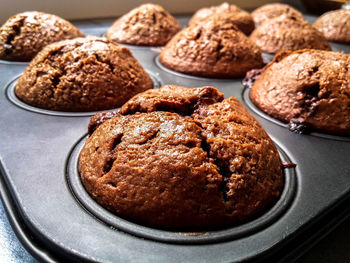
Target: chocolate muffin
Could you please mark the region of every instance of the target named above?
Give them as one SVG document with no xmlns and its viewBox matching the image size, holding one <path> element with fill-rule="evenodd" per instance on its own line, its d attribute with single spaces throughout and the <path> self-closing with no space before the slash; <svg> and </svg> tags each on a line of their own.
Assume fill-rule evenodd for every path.
<svg viewBox="0 0 350 263">
<path fill-rule="evenodd" d="M 207 8 L 203 8 L 197 11 L 192 17 L 189 22 L 189 26 L 196 25 L 200 23 L 206 22 L 211 19 L 222 20 L 227 23 L 231 23 L 234 25 L 245 34 L 248 35 L 254 30 L 254 22 L 251 15 L 247 12 L 235 5 L 229 5 L 228 3 L 224 3 L 218 6 L 214 6 Z"/>
<path fill-rule="evenodd" d="M 197 25 L 193 25 L 180 31 L 165 47 L 160 54 L 160 62 L 165 66 L 173 70 L 184 73 L 203 77 L 226 78 L 231 78 L 242 77 L 249 70 L 255 68 L 262 67 L 263 63 L 260 49 L 232 24 L 221 20 L 212 20 L 205 23 L 201 23 Z"/>
<path fill-rule="evenodd" d="M 264 53 L 276 53 L 287 50 L 291 51 L 308 48 L 312 49 L 331 50 L 330 45 L 321 32 L 320 32 L 309 23 L 291 16 L 283 15 L 266 21 L 253 31 L 250 37 L 250 39 L 258 45 Z"/>
<path fill-rule="evenodd" d="M 290 6 L 286 4 L 278 3 L 273 3 L 271 4 L 267 4 L 260 7 L 254 10 L 251 14 L 255 24 L 255 27 L 257 27 L 267 20 L 278 17 L 282 15 L 289 15 L 299 20 L 304 20 L 303 17 L 302 13 Z"/>
<path fill-rule="evenodd" d="M 128 13 L 117 20 L 107 31 L 106 36 L 108 39 L 127 44 L 149 46 L 164 46 L 177 32 L 181 30 L 181 26 L 174 17 L 159 5 L 153 4 L 144 4 L 132 10 Z"/>
<path fill-rule="evenodd" d="M 30 105 L 41 108 L 53 110 L 66 111 L 94 111 L 119 107 L 135 94 L 146 90 L 152 88 L 152 82 L 149 76 L 138 62 L 132 55 L 129 49 L 120 46 L 114 42 L 101 38 L 89 37 L 91 38 L 79 38 L 54 43 L 47 46 L 34 58 L 18 81 L 15 89 L 15 93 L 19 99 Z"/>
<path fill-rule="evenodd" d="M 315 21 L 313 25 L 321 32 L 323 33 L 327 40 L 337 42 L 350 43 L 350 9 L 344 9 L 342 10 L 337 10 L 328 12 L 324 14 Z"/>
<path fill-rule="evenodd" d="M 40 12 L 33 11 L 31 12 L 25 12 L 13 16 L 7 20 L 0 30 L 0 58 L 5 60 L 20 61 L 29 61 L 43 48 L 47 45 L 61 40 L 77 38 L 78 37 L 84 37 L 83 33 L 69 22 L 57 16 Z"/>
<path fill-rule="evenodd" d="M 263 111 L 275 118 L 285 122 L 289 122 L 290 129 L 300 133 L 313 130 L 343 135 L 350 135 L 350 74 L 349 70 L 350 64 L 350 55 L 335 52 L 315 50 L 302 50 L 291 52 L 284 52 L 277 55 L 272 63 L 265 67 L 263 71 L 252 86 L 250 93 L 251 100 Z"/>
<path fill-rule="evenodd" d="M 264 130 L 236 98 L 232 97 L 224 100 L 222 94 L 212 87 L 205 87 L 189 89 L 184 87 L 166 86 L 156 90 L 150 90 L 138 95 L 121 108 L 119 115 L 101 124 L 87 140 L 80 154 L 79 167 L 82 181 L 86 189 L 97 202 L 119 216 L 138 223 L 159 228 L 195 230 L 199 229 L 220 228 L 243 222 L 256 216 L 275 202 L 280 194 L 283 183 L 280 158 L 275 146 Z"/>
</svg>

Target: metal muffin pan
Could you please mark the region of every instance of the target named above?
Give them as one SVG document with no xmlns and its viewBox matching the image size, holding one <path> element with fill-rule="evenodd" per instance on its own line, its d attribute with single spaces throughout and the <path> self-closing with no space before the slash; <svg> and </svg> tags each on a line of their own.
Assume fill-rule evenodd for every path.
<svg viewBox="0 0 350 263">
<path fill-rule="evenodd" d="M 285 125 L 265 115 L 252 106 L 240 79 L 212 79 L 189 76 L 166 69 L 157 62 L 160 49 L 156 48 L 128 46 L 139 61 L 150 74 L 156 86 L 160 84 L 173 84 L 191 87 L 204 86 L 208 85 L 217 87 L 226 97 L 235 96 L 241 101 L 263 126 L 278 147 L 282 160 L 296 163 L 297 167 L 285 169 L 285 186 L 280 200 L 273 206 L 247 223 L 230 228 L 198 233 L 183 233 L 150 228 L 133 223 L 112 214 L 100 206 L 85 192 L 78 175 L 76 162 L 79 152 L 86 138 L 86 133 L 90 115 L 47 111 L 24 105 L 17 101 L 13 91 L 15 83 L 26 67 L 26 63 L 0 63 L 0 110 L 2 114 L 0 121 L 0 158 L 1 182 L 0 193 L 9 216 L 20 239 L 31 253 L 42 261 L 49 262 L 70 260 L 80 262 L 220 262 L 290 260 L 313 242 L 315 238 L 344 220 L 349 215 L 348 206 L 350 199 L 350 141 L 348 137 L 337 136 L 315 133 L 308 135 L 300 135 L 290 132 Z M 93 21 L 93 23 L 85 22 L 85 30 L 100 36 L 111 22 L 107 20 Z M 350 53 L 350 46 L 336 44 L 346 53 Z"/>
</svg>

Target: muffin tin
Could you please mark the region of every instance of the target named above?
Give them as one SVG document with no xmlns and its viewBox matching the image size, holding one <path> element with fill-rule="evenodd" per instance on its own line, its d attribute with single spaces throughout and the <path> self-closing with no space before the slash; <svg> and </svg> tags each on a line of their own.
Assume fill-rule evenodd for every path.
<svg viewBox="0 0 350 263">
<path fill-rule="evenodd" d="M 133 223 L 114 215 L 97 204 L 85 191 L 81 183 L 77 169 L 77 160 L 79 152 L 87 136 L 87 127 L 91 113 L 78 113 L 56 112 L 33 108 L 18 101 L 13 91 L 16 81 L 27 65 L 26 63 L 0 62 L 0 85 L 2 89 L 0 97 L 0 110 L 2 114 L 0 121 L 0 152 L 1 176 L 0 193 L 14 229 L 25 246 L 33 255 L 45 262 L 59 261 L 126 262 L 216 262 L 289 260 L 313 243 L 315 239 L 344 220 L 349 213 L 350 191 L 350 138 L 319 133 L 300 135 L 288 131 L 287 126 L 263 113 L 249 101 L 248 90 L 244 89 L 240 79 L 229 80 L 201 78 L 178 73 L 163 67 L 158 60 L 160 48 L 127 46 L 152 77 L 155 89 L 163 84 L 172 84 L 193 87 L 209 85 L 217 87 L 226 97 L 235 96 L 241 101 L 263 126 L 276 144 L 283 161 L 296 163 L 297 167 L 284 169 L 285 186 L 280 200 L 265 212 L 248 222 L 231 228 L 205 232 L 178 232 L 155 229 Z M 94 20 L 76 23 L 85 34 L 102 35 L 114 20 Z M 350 54 L 350 46 L 336 44 L 334 48 Z M 183 17 L 178 20 L 184 25 L 188 18 Z"/>
</svg>

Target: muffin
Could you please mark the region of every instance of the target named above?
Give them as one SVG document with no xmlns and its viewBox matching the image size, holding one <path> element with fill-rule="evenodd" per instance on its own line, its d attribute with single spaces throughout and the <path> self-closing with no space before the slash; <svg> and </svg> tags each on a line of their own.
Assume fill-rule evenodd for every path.
<svg viewBox="0 0 350 263">
<path fill-rule="evenodd" d="M 281 51 L 291 51 L 308 48 L 312 49 L 331 50 L 330 45 L 321 32 L 316 29 L 309 23 L 307 21 L 299 20 L 295 17 L 283 15 L 266 21 L 253 31 L 250 37 L 250 39 L 258 45 L 264 53 L 277 53 Z"/>
<path fill-rule="evenodd" d="M 106 36 L 108 39 L 127 44 L 149 46 L 164 46 L 177 32 L 181 30 L 181 26 L 174 17 L 159 5 L 153 4 L 144 4 L 139 6 L 117 20 L 107 31 Z"/>
<path fill-rule="evenodd" d="M 232 23 L 234 25 L 245 34 L 248 35 L 254 30 L 254 23 L 251 15 L 247 12 L 235 5 L 229 5 L 228 3 L 224 3 L 218 6 L 214 6 L 207 8 L 203 8 L 197 11 L 192 17 L 189 22 L 189 26 L 196 25 L 200 23 L 206 22 L 211 19 L 217 19 L 222 20 L 226 22 Z"/>
<path fill-rule="evenodd" d="M 262 67 L 263 63 L 260 49 L 232 24 L 221 20 L 212 20 L 208 22 L 190 26 L 181 31 L 165 46 L 160 55 L 160 62 L 165 66 L 171 69 L 179 72 L 197 76 L 219 78 L 231 78 L 242 77 L 249 70 L 255 68 Z"/>
<path fill-rule="evenodd" d="M 91 38 L 79 38 L 54 43 L 47 46 L 34 58 L 18 81 L 15 89 L 15 93 L 18 98 L 27 104 L 44 109 L 64 111 L 92 111 L 108 109 L 119 107 L 135 94 L 146 90 L 152 88 L 152 82 L 150 78 L 143 68 L 132 55 L 129 49 L 120 46 L 112 41 L 101 38 L 89 37 Z"/>
<path fill-rule="evenodd" d="M 267 20 L 278 17 L 282 15 L 289 15 L 294 17 L 299 20 L 304 20 L 303 17 L 302 13 L 290 6 L 286 4 L 277 3 L 273 3 L 271 4 L 267 4 L 260 7 L 254 10 L 251 14 L 256 27 L 260 26 L 261 24 Z"/>
<path fill-rule="evenodd" d="M 283 184 L 280 158 L 276 147 L 263 129 L 238 100 L 232 97 L 224 100 L 222 94 L 212 87 L 205 87 L 189 89 L 184 87 L 166 86 L 157 90 L 147 91 L 136 96 L 123 107 L 119 115 L 101 124 L 87 140 L 80 154 L 78 166 L 82 181 L 86 189 L 97 202 L 119 216 L 137 223 L 159 228 L 195 230 L 199 229 L 220 228 L 243 222 L 257 216 L 276 201 L 280 194 Z"/>
<path fill-rule="evenodd" d="M 26 12 L 15 15 L 8 19 L 1 28 L 0 33 L 0 58 L 5 60 L 18 61 L 29 61 L 41 50 L 48 44 L 67 39 L 71 39 L 79 37 L 84 37 L 83 33 L 69 22 L 57 16 L 40 12 L 33 11 L 31 12 Z"/>
<path fill-rule="evenodd" d="M 337 10 L 328 12 L 324 14 L 315 21 L 313 26 L 323 33 L 327 40 L 337 42 L 350 43 L 350 9 L 345 9 L 343 10 Z"/>
<path fill-rule="evenodd" d="M 349 70 L 350 64 L 350 55 L 335 52 L 315 50 L 301 50 L 292 52 L 284 52 L 277 55 L 272 63 L 266 66 L 262 73 L 253 84 L 250 93 L 250 97 L 253 103 L 263 111 L 275 118 L 285 122 L 289 122 L 290 129 L 300 133 L 312 130 L 343 135 L 350 135 L 350 74 Z"/>
</svg>

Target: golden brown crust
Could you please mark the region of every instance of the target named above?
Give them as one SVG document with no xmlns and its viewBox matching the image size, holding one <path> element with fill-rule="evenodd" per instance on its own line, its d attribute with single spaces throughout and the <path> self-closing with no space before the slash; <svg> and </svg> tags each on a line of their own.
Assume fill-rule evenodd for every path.
<svg viewBox="0 0 350 263">
<path fill-rule="evenodd" d="M 285 122 L 295 122 L 309 127 L 314 130 L 337 134 L 350 135 L 350 74 L 349 70 L 350 66 L 350 55 L 334 52 L 315 50 L 302 50 L 294 52 L 285 53 L 269 64 L 261 75 L 253 85 L 250 93 L 250 97 L 255 104 L 262 110 L 273 117 Z"/>
<path fill-rule="evenodd" d="M 290 6 L 286 4 L 276 3 L 272 3 L 274 4 L 267 4 L 260 7 L 254 10 L 251 14 L 255 24 L 255 27 L 257 27 L 264 23 L 267 20 L 278 17 L 282 15 L 289 15 L 294 17 L 299 20 L 304 20 L 303 17 L 302 13 Z"/>
<path fill-rule="evenodd" d="M 250 37 L 250 39 L 258 45 L 264 53 L 277 53 L 281 51 L 288 50 L 292 51 L 307 48 L 325 50 L 331 50 L 330 45 L 321 32 L 314 28 L 311 24 L 306 21 L 295 19 L 294 17 L 282 15 L 276 18 L 265 21 L 264 23 L 254 30 Z"/>
<path fill-rule="evenodd" d="M 328 12 L 324 14 L 315 21 L 313 25 L 321 32 L 323 33 L 327 40 L 337 42 L 350 43 L 350 9 L 345 9 L 343 10 L 337 10 Z"/>
<path fill-rule="evenodd" d="M 83 33 L 69 22 L 57 16 L 40 12 L 33 11 L 31 12 L 26 12 L 15 15 L 8 19 L 1 28 L 0 33 L 0 59 L 19 61 L 30 61 L 41 49 L 47 45 L 61 40 L 77 38 L 78 37 L 84 37 Z"/>
<path fill-rule="evenodd" d="M 124 116 L 120 115 L 105 122 L 88 138 L 79 158 L 79 170 L 86 189 L 100 204 L 119 215 L 133 221 L 155 227 L 168 228 L 194 229 L 213 227 L 223 227 L 247 220 L 272 204 L 280 194 L 283 183 L 280 159 L 276 147 L 263 129 L 238 100 L 232 97 L 220 102 L 220 94 L 211 87 L 189 89 L 186 93 L 209 94 L 216 96 L 209 104 L 207 100 L 202 104 L 199 99 L 196 110 L 187 116 L 165 111 L 157 111 L 155 107 L 146 106 L 147 112 L 131 114 Z M 187 108 L 188 100 L 182 100 L 179 96 L 172 102 L 168 100 L 170 92 L 175 86 L 164 88 L 167 104 L 176 103 L 178 108 L 181 100 Z M 161 101 L 162 89 L 153 91 L 154 104 Z M 203 98 L 203 96 L 191 95 L 191 97 Z M 169 105 L 169 109 L 177 108 Z M 180 91 L 186 89 L 181 86 Z M 149 90 L 147 97 L 151 95 Z M 142 98 L 143 94 L 137 96 Z"/>
<path fill-rule="evenodd" d="M 242 77 L 250 69 L 262 67 L 263 63 L 260 49 L 232 24 L 224 22 L 220 20 L 211 20 L 208 22 L 194 25 L 184 29 L 174 36 L 172 40 L 165 46 L 160 55 L 160 62 L 167 67 L 176 71 L 184 73 L 198 76 L 220 78 L 229 78 Z"/>
<path fill-rule="evenodd" d="M 189 26 L 196 25 L 204 22 L 204 23 L 211 19 L 220 20 L 227 23 L 231 23 L 234 25 L 245 34 L 248 35 L 254 30 L 254 23 L 252 18 L 250 14 L 242 9 L 235 5 L 229 5 L 228 3 L 224 3 L 218 6 L 214 6 L 207 8 L 203 8 L 197 11 L 192 17 L 189 22 Z"/>
<path fill-rule="evenodd" d="M 122 43 L 135 45 L 154 46 L 164 46 L 175 34 L 181 30 L 181 26 L 173 16 L 159 5 L 151 4 L 144 4 L 132 10 L 128 13 L 120 18 L 107 30 L 106 37 L 109 39 Z"/>
<path fill-rule="evenodd" d="M 152 88 L 152 81 L 148 75 L 142 67 L 132 55 L 129 49 L 120 46 L 112 41 L 101 38 L 90 37 L 92 38 L 80 38 L 58 42 L 45 47 L 31 62 L 19 80 L 16 86 L 15 93 L 21 100 L 30 105 L 45 109 L 65 111 L 91 111 L 107 109 L 119 107 L 130 98 L 138 93 L 146 90 Z"/>
</svg>

